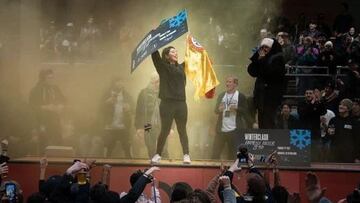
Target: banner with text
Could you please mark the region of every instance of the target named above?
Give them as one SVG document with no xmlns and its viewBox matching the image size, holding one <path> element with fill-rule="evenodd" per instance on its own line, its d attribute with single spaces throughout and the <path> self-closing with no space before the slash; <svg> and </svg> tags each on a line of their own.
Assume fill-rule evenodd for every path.
<svg viewBox="0 0 360 203">
<path fill-rule="evenodd" d="M 311 156 L 311 133 L 309 130 L 295 129 L 291 130 L 275 129 L 245 129 L 240 131 L 240 136 L 237 137 L 237 144 L 240 146 L 245 146 L 250 153 L 254 154 L 256 163 L 260 164 L 266 161 L 267 156 L 276 150 L 279 158 L 279 166 L 310 166 Z"/>
<path fill-rule="evenodd" d="M 148 56 L 155 51 L 164 46 L 168 44 L 182 35 L 188 31 L 187 22 L 187 14 L 186 10 L 183 10 L 175 16 L 161 22 L 161 23 L 156 29 L 149 32 L 137 46 L 133 52 L 132 51 L 131 72 L 132 72 L 136 69 L 139 64 Z"/>
</svg>

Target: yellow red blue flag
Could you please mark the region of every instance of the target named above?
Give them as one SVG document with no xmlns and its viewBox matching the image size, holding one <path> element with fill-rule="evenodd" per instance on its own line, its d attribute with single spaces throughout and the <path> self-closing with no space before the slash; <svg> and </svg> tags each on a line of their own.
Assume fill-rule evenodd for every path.
<svg viewBox="0 0 360 203">
<path fill-rule="evenodd" d="M 207 52 L 192 36 L 188 35 L 186 41 L 185 64 L 185 71 L 187 78 L 191 80 L 195 87 L 196 88 L 194 96 L 194 99 L 197 100 L 204 97 L 209 98 L 213 98 L 215 93 L 215 87 L 220 84 L 213 69 L 212 64 Z"/>
</svg>

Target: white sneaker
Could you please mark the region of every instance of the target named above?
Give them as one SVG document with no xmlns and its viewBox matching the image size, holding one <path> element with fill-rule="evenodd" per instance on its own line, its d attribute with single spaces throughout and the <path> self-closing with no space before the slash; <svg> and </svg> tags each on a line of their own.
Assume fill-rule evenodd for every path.
<svg viewBox="0 0 360 203">
<path fill-rule="evenodd" d="M 162 157 L 158 154 L 155 154 L 151 160 L 151 163 L 156 164 L 160 162 L 161 158 Z"/>
<path fill-rule="evenodd" d="M 183 163 L 186 164 L 190 164 L 191 162 L 190 156 L 187 154 L 186 153 L 183 157 Z"/>
</svg>

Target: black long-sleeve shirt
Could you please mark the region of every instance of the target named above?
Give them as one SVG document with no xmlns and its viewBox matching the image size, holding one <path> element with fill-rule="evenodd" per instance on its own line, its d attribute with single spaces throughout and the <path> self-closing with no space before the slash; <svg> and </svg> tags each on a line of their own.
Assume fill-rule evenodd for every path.
<svg viewBox="0 0 360 203">
<path fill-rule="evenodd" d="M 130 190 L 125 196 L 120 199 L 119 203 L 135 203 L 143 192 L 147 184 L 151 182 L 152 181 L 148 178 L 144 176 L 141 176 L 136 182 Z"/>
<path fill-rule="evenodd" d="M 160 57 L 159 51 L 155 51 L 157 52 L 152 53 L 152 59 L 157 72 L 158 72 L 160 80 L 159 98 L 162 99 L 185 101 L 186 99 L 185 89 L 186 79 L 184 68 L 184 63 L 180 64 L 172 64 L 168 63 Z"/>
<path fill-rule="evenodd" d="M 316 139 L 320 139 L 320 116 L 325 115 L 327 111 L 323 102 L 318 102 L 312 103 L 307 101 L 303 101 L 298 107 L 298 111 L 300 119 L 301 126 L 300 127 L 302 128 L 311 130 L 311 136 L 313 140 Z"/>
</svg>

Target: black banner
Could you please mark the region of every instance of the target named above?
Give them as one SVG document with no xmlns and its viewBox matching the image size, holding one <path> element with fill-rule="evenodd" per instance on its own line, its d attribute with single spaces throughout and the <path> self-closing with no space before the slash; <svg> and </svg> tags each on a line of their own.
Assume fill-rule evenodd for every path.
<svg viewBox="0 0 360 203">
<path fill-rule="evenodd" d="M 186 10 L 183 10 L 177 14 L 177 15 L 162 22 L 156 29 L 149 32 L 138 45 L 132 53 L 131 72 L 133 72 L 140 63 L 148 56 L 155 51 L 164 46 L 168 44 L 182 35 L 188 31 L 187 22 L 187 14 Z"/>
<path fill-rule="evenodd" d="M 274 129 L 270 130 L 266 129 L 249 129 L 247 130 L 240 130 L 240 134 L 237 141 L 238 146 L 245 146 L 248 150 L 251 153 L 255 156 L 255 160 L 258 165 L 266 161 L 267 156 L 276 150 L 279 158 L 279 166 L 310 166 L 311 156 L 311 132 L 308 130 L 297 129 L 291 130 Z"/>
</svg>

